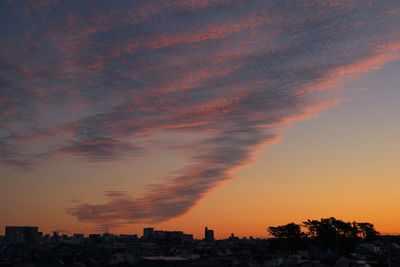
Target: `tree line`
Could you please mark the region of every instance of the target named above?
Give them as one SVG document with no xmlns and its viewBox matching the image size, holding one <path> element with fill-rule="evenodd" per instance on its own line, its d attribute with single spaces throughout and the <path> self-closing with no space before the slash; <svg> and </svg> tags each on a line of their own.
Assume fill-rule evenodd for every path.
<svg viewBox="0 0 400 267">
<path fill-rule="evenodd" d="M 333 217 L 328 218 L 322 218 L 319 220 L 311 220 L 309 219 L 301 224 L 291 223 L 284 225 L 273 227 L 268 227 L 268 231 L 280 244 L 285 250 L 292 250 L 299 247 L 314 245 L 323 249 L 330 249 L 336 251 L 352 251 L 358 243 L 362 241 L 369 242 L 374 241 L 379 234 L 376 230 L 373 224 L 366 222 L 345 222 Z"/>
</svg>

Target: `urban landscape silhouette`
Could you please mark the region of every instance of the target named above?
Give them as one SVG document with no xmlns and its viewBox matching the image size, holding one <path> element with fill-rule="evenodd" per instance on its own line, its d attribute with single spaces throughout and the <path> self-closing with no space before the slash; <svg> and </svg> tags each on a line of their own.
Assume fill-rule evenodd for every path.
<svg viewBox="0 0 400 267">
<path fill-rule="evenodd" d="M 289 223 L 285 225 L 268 227 L 270 238 L 236 237 L 233 232 L 229 238 L 218 240 L 214 239 L 214 230 L 204 227 L 204 239 L 194 239 L 192 234 L 187 234 L 181 231 L 162 231 L 149 227 L 143 229 L 143 233 L 140 237 L 136 234 L 120 235 L 109 233 L 84 235 L 76 233 L 70 236 L 53 231 L 52 235 L 39 232 L 38 226 L 5 226 L 5 236 L 0 237 L 0 266 L 80 266 L 84 267 L 97 266 L 212 266 L 218 267 L 227 266 L 263 266 L 272 267 L 285 266 L 322 267 L 326 266 L 343 267 L 358 266 L 362 267 L 373 266 L 400 266 L 400 236 L 380 235 L 371 223 L 346 222 L 331 217 L 318 220 L 307 220 L 301 224 Z"/>
</svg>

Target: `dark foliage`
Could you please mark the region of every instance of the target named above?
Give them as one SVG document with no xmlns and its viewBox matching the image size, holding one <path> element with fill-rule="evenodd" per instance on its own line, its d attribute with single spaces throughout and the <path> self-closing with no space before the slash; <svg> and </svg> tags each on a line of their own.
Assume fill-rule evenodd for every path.
<svg viewBox="0 0 400 267">
<path fill-rule="evenodd" d="M 281 248 L 287 252 L 290 252 L 296 248 L 304 247 L 306 244 L 308 245 L 312 244 L 324 250 L 329 250 L 339 252 L 349 252 L 354 251 L 355 246 L 362 241 L 366 242 L 370 242 L 375 240 L 379 234 L 376 230 L 373 224 L 369 223 L 347 222 L 332 217 L 328 218 L 322 218 L 319 220 L 311 220 L 309 219 L 301 224 L 290 223 L 285 225 L 268 228 L 268 232 L 275 238 L 276 242 Z M 302 226 L 305 230 L 305 232 L 302 231 Z"/>
</svg>

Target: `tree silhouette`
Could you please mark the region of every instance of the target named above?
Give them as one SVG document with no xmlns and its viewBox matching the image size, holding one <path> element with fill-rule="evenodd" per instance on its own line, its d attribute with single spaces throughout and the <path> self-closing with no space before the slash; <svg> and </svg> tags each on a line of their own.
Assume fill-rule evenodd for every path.
<svg viewBox="0 0 400 267">
<path fill-rule="evenodd" d="M 309 219 L 301 225 L 292 223 L 275 227 L 269 227 L 268 231 L 275 239 L 280 240 L 280 244 L 287 250 L 288 249 L 293 250 L 294 245 L 302 243 L 312 243 L 323 249 L 330 249 L 335 251 L 348 252 L 353 251 L 355 247 L 361 240 L 368 242 L 375 240 L 379 234 L 371 223 L 344 222 L 333 217 L 323 218 L 319 220 L 311 220 Z M 307 231 L 305 234 L 301 230 L 302 225 Z M 302 240 L 301 243 L 297 241 Z"/>
<path fill-rule="evenodd" d="M 378 234 L 379 234 L 376 230 L 373 224 L 369 223 L 359 223 L 357 224 L 360 232 L 364 240 L 369 242 L 375 240 Z"/>
<path fill-rule="evenodd" d="M 305 235 L 301 230 L 301 226 L 298 224 L 292 223 L 291 223 L 281 226 L 273 227 L 269 227 L 268 230 L 269 233 L 276 238 L 282 239 L 299 239 L 305 236 Z"/>
<path fill-rule="evenodd" d="M 308 220 L 302 224 L 308 229 L 308 235 L 319 241 L 320 245 L 326 248 L 337 249 L 337 241 L 338 233 L 337 229 L 335 225 L 339 224 L 333 216 L 329 218 L 322 218 L 320 221 L 316 220 Z"/>
<path fill-rule="evenodd" d="M 290 223 L 285 225 L 274 227 L 270 227 L 268 228 L 268 232 L 275 238 L 276 238 L 282 250 L 288 253 L 290 253 L 295 249 L 296 245 L 301 238 L 305 237 L 305 235 L 301 230 L 301 225 L 293 223 Z"/>
</svg>

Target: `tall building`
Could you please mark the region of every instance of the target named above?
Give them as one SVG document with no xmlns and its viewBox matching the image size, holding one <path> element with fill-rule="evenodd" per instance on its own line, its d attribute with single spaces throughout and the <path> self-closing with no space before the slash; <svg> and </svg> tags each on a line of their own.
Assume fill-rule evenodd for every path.
<svg viewBox="0 0 400 267">
<path fill-rule="evenodd" d="M 209 230 L 208 227 L 205 227 L 205 238 L 203 238 L 207 241 L 213 241 L 214 239 L 214 232 L 213 230 Z"/>
<path fill-rule="evenodd" d="M 39 236 L 38 227 L 34 226 L 6 226 L 5 230 L 6 234 L 6 239 L 8 242 L 22 244 L 33 244 L 37 242 L 38 242 Z"/>
</svg>

